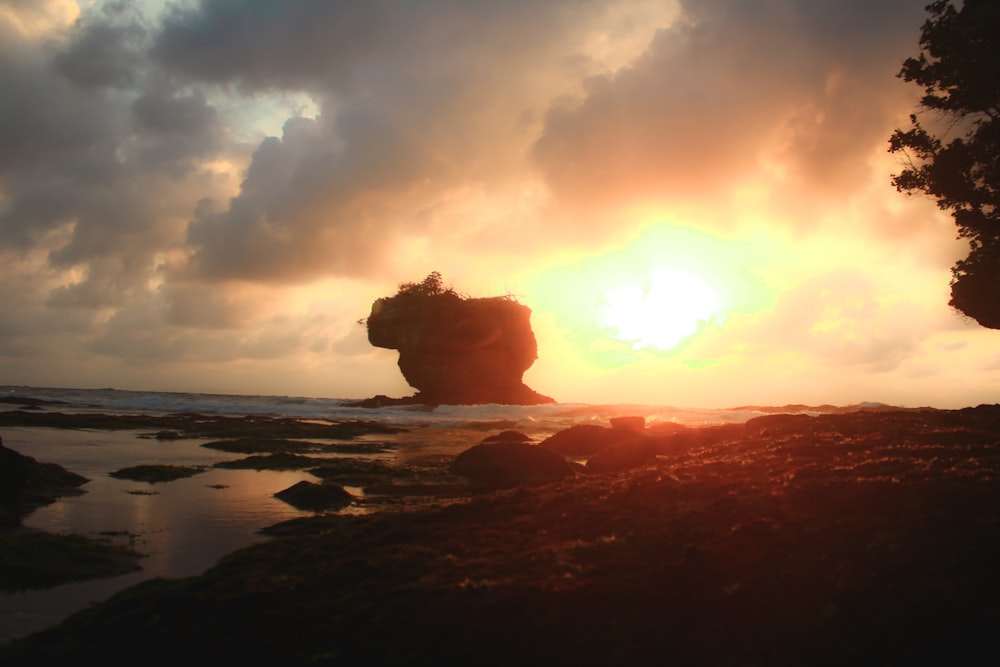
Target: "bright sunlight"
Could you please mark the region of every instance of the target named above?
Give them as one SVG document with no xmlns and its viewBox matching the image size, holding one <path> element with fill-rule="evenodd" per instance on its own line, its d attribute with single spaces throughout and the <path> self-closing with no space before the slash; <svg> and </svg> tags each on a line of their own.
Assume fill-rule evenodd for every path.
<svg viewBox="0 0 1000 667">
<path fill-rule="evenodd" d="M 603 323 L 613 329 L 613 337 L 631 344 L 634 350 L 649 347 L 665 350 L 673 348 L 686 338 L 696 333 L 701 325 L 721 316 L 721 307 L 718 295 L 708 283 L 690 272 L 677 269 L 661 269 L 653 271 L 645 285 L 629 284 L 611 289 L 604 293 L 605 306 L 602 313 Z"/>
</svg>

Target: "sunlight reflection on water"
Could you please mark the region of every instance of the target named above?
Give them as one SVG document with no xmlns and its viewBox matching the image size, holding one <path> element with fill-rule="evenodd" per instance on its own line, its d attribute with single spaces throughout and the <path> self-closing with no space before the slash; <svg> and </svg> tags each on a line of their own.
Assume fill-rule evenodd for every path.
<svg viewBox="0 0 1000 667">
<path fill-rule="evenodd" d="M 0 595 L 0 643 L 57 622 L 73 611 L 142 580 L 157 577 L 175 578 L 199 574 L 230 552 L 266 538 L 256 533 L 262 528 L 289 519 L 309 515 L 273 497 L 275 493 L 305 479 L 316 480 L 305 471 L 258 471 L 209 468 L 192 477 L 156 484 L 116 479 L 108 474 L 123 467 L 149 463 L 169 463 L 173 465 L 204 466 L 242 456 L 199 447 L 205 440 L 157 441 L 137 438 L 136 431 L 104 432 L 34 428 L 4 429 L 4 444 L 41 462 L 53 462 L 88 478 L 83 495 L 67 497 L 32 512 L 24 521 L 24 526 L 53 533 L 76 533 L 91 537 L 105 536 L 147 555 L 141 562 L 143 571 L 120 577 L 57 587 L 50 590 Z"/>
<path fill-rule="evenodd" d="M 306 471 L 259 471 L 211 468 L 216 463 L 245 457 L 200 446 L 209 439 L 159 440 L 139 437 L 143 431 L 75 430 L 33 427 L 3 429 L 4 445 L 41 462 L 56 463 L 89 479 L 82 495 L 67 497 L 31 513 L 23 522 L 28 527 L 55 533 L 76 533 L 92 537 L 104 536 L 145 553 L 140 573 L 16 594 L 0 594 L 0 644 L 58 622 L 70 614 L 138 582 L 155 577 L 175 578 L 199 574 L 233 551 L 266 539 L 257 531 L 283 521 L 308 515 L 272 496 L 302 480 L 319 481 Z M 575 423 L 603 423 L 617 415 L 644 415 L 648 422 L 675 421 L 692 424 L 743 421 L 754 414 L 746 412 L 685 410 L 652 406 L 598 406 L 553 404 L 538 406 L 442 406 L 432 411 L 401 408 L 378 411 L 378 421 L 406 429 L 397 434 L 362 434 L 348 442 L 355 445 L 391 443 L 396 447 L 383 452 L 339 454 L 405 466 L 427 457 L 452 456 L 487 436 L 509 428 L 522 431 L 536 442 Z M 247 414 L 260 402 L 258 413 L 275 409 L 275 397 L 215 397 L 207 395 L 154 394 L 108 390 L 53 390 L 17 388 L 17 392 L 80 403 L 73 412 L 99 412 L 112 399 L 128 400 L 130 409 L 154 399 L 158 407 L 176 409 L 182 399 L 203 410 L 214 399 L 228 412 Z M 205 471 L 188 478 L 155 484 L 115 479 L 109 474 L 117 469 L 142 464 L 165 464 L 204 467 Z M 302 401 L 302 420 L 326 422 L 340 417 L 369 420 L 376 414 L 336 406 L 334 401 Z M 341 511 L 346 514 L 370 514 L 379 501 L 360 487 L 345 487 L 362 501 Z M 437 501 L 389 499 L 389 504 L 418 506 Z"/>
</svg>

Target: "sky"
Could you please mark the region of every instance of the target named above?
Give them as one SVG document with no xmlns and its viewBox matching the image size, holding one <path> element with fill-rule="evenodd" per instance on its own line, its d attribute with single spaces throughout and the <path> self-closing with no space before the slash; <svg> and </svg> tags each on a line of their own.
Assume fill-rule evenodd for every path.
<svg viewBox="0 0 1000 667">
<path fill-rule="evenodd" d="M 949 408 L 996 402 L 1000 394 L 1000 331 L 984 329 L 948 307 L 950 267 L 968 251 L 950 219 L 932 200 L 897 193 L 889 179 L 903 167 L 887 139 L 916 109 L 921 90 L 895 77 L 904 59 L 917 53 L 926 0 L 342 0 L 138 1 L 0 0 L 0 384 L 357 398 L 413 394 L 396 366 L 397 352 L 371 347 L 362 324 L 374 300 L 437 270 L 447 285 L 468 296 L 511 295 L 531 309 L 539 357 L 523 378 L 533 389 L 567 403 L 633 403 L 695 407 L 876 402 Z"/>
</svg>

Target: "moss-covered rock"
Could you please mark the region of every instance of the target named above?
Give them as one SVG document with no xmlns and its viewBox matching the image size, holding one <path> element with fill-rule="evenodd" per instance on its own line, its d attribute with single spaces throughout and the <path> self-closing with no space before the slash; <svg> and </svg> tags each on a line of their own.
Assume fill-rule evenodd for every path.
<svg viewBox="0 0 1000 667">
<path fill-rule="evenodd" d="M 109 474 L 114 478 L 151 483 L 160 483 L 193 476 L 204 471 L 202 467 L 183 466 L 159 464 L 145 464 L 120 469 Z"/>
<path fill-rule="evenodd" d="M 314 467 L 323 461 L 323 459 L 282 452 L 264 455 L 255 455 L 236 460 L 219 462 L 214 464 L 215 468 L 234 469 L 273 470 L 296 470 Z"/>
<path fill-rule="evenodd" d="M 291 487 L 274 494 L 275 497 L 301 510 L 318 512 L 339 509 L 349 505 L 354 501 L 354 496 L 338 485 L 326 483 L 318 484 L 306 481 L 301 481 Z"/>
<path fill-rule="evenodd" d="M 90 481 L 83 476 L 73 473 L 54 463 L 43 463 L 4 446 L 0 438 L 0 527 L 19 525 L 22 518 L 33 509 L 53 502 L 60 497 L 82 493 L 79 487 Z"/>
<path fill-rule="evenodd" d="M 0 591 L 9 592 L 48 588 L 66 583 L 115 576 L 139 570 L 142 555 L 128 548 L 116 545 L 107 539 L 93 539 L 79 535 L 60 535 L 19 528 L 10 530 L 0 530 Z"/>
</svg>

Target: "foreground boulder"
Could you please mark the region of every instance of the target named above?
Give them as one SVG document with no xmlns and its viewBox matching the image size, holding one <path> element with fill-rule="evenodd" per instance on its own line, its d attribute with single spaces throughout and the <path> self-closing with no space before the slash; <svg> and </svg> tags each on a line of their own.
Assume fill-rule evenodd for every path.
<svg viewBox="0 0 1000 667">
<path fill-rule="evenodd" d="M 300 510 L 317 512 L 341 509 L 351 504 L 355 497 L 340 486 L 333 484 L 317 484 L 306 481 L 301 481 L 282 491 L 275 493 L 275 497 Z"/>
<path fill-rule="evenodd" d="M 35 459 L 5 447 L 0 438 L 0 526 L 19 526 L 22 517 L 36 507 L 46 505 L 63 496 L 82 493 L 79 487 L 90 480 L 84 477 L 71 472 L 54 463 L 39 463 Z"/>
<path fill-rule="evenodd" d="M 403 284 L 395 296 L 376 300 L 366 321 L 369 341 L 373 346 L 399 350 L 398 365 L 407 382 L 420 392 L 413 400 L 428 404 L 505 404 L 528 405 L 554 402 L 552 398 L 537 393 L 522 382 L 522 375 L 537 359 L 537 343 L 530 325 L 530 309 L 509 297 L 465 298 L 451 290 L 442 288 L 439 274 L 431 274 L 422 284 Z"/>
<path fill-rule="evenodd" d="M 82 535 L 68 534 L 53 534 L 21 527 L 0 531 L 0 590 L 7 593 L 50 588 L 67 583 L 112 577 L 140 570 L 140 561 L 144 556 L 130 548 L 115 544 L 107 539 L 96 539 Z"/>
<path fill-rule="evenodd" d="M 614 472 L 646 465 L 654 460 L 658 454 L 665 451 L 665 443 L 662 439 L 640 436 L 633 437 L 614 444 L 601 450 L 587 460 L 586 467 L 586 472 Z"/>
<path fill-rule="evenodd" d="M 535 486 L 558 481 L 573 473 L 572 466 L 557 452 L 538 446 L 516 441 L 496 441 L 481 443 L 459 454 L 452 464 L 451 472 L 466 478 L 474 489 L 490 490 L 523 486 Z"/>
<path fill-rule="evenodd" d="M 635 433 L 629 430 L 612 428 L 591 424 L 577 424 L 556 433 L 541 442 L 540 446 L 570 457 L 583 457 L 592 455 L 610 446 L 635 437 Z"/>
</svg>

